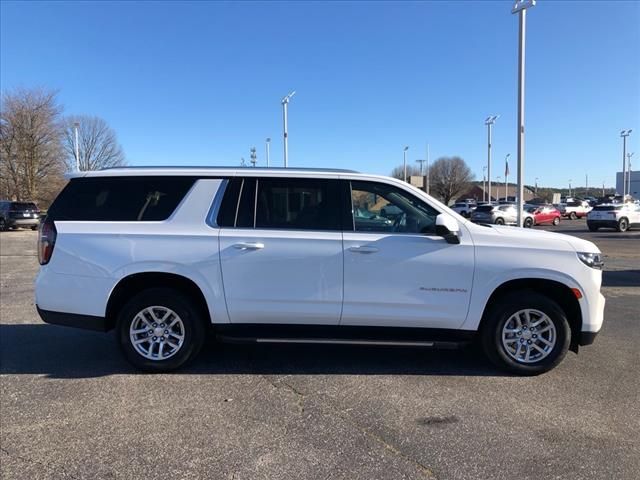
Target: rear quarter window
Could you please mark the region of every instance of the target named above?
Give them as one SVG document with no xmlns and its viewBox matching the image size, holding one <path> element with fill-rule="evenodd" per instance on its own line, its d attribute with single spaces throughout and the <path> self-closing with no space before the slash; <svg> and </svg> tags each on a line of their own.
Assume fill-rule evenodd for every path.
<svg viewBox="0 0 640 480">
<path fill-rule="evenodd" d="M 48 216 L 56 220 L 83 221 L 160 221 L 168 219 L 197 179 L 190 177 L 164 177 L 101 177 L 72 179 L 63 190 L 54 202 L 48 212 Z"/>
</svg>

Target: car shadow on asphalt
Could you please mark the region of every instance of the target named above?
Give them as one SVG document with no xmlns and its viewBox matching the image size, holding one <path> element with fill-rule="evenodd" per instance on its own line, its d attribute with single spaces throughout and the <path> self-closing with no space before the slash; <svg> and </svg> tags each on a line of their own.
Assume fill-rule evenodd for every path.
<svg viewBox="0 0 640 480">
<path fill-rule="evenodd" d="M 360 375 L 424 375 L 453 376 L 510 376 L 491 365 L 477 347 L 468 347 L 455 350 L 437 350 L 403 347 L 381 347 L 317 345 L 222 344 L 209 339 L 199 357 L 190 365 L 175 374 L 236 374 Z M 42 324 L 0 324 L 0 374 L 20 374 L 43 375 L 50 378 L 89 378 L 120 374 L 143 374 L 127 363 L 121 353 L 113 335 Z"/>
<path fill-rule="evenodd" d="M 640 286 L 640 270 L 633 269 L 631 270 L 620 270 L 604 271 L 603 274 L 602 287 L 636 287 Z"/>
</svg>

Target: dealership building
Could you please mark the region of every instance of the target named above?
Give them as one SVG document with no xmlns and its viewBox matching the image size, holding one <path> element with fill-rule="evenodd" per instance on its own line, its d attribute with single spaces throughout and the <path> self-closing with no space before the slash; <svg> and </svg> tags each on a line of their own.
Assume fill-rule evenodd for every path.
<svg viewBox="0 0 640 480">
<path fill-rule="evenodd" d="M 640 198 L 640 171 L 630 171 L 630 183 L 629 194 L 635 198 Z M 622 172 L 617 172 L 616 177 L 616 192 L 621 195 L 623 191 L 623 183 L 622 181 L 623 177 Z"/>
</svg>

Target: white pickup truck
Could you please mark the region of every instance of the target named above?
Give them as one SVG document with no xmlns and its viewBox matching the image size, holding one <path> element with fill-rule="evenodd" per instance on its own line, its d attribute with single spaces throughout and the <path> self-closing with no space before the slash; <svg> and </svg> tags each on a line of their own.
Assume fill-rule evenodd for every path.
<svg viewBox="0 0 640 480">
<path fill-rule="evenodd" d="M 558 205 L 558 209 L 561 213 L 563 217 L 566 217 L 572 220 L 585 217 L 590 212 L 592 208 L 587 201 L 576 200 L 574 201 L 570 201 L 566 203 L 562 203 Z"/>
</svg>

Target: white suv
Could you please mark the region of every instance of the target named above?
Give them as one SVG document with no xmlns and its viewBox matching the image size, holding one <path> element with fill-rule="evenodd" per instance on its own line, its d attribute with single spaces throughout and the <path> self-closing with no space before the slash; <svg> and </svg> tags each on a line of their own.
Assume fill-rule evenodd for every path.
<svg viewBox="0 0 640 480">
<path fill-rule="evenodd" d="M 473 224 L 416 188 L 396 179 L 340 170 L 200 168 L 118 168 L 74 175 L 50 208 L 40 230 L 39 249 L 40 270 L 36 280 L 36 305 L 44 322 L 107 331 L 114 328 L 125 355 L 135 366 L 152 371 L 175 370 L 197 355 L 210 328 L 220 340 L 286 343 L 342 343 L 450 347 L 479 340 L 492 362 L 519 374 L 537 374 L 555 367 L 569 350 L 592 343 L 603 322 L 604 297 L 600 294 L 602 264 L 598 248 L 591 242 L 555 233 Z M 386 218 L 382 210 L 403 213 Z"/>
<path fill-rule="evenodd" d="M 613 228 L 620 232 L 624 232 L 631 228 L 640 228 L 640 204 L 630 203 L 620 204 L 604 204 L 595 206 L 587 215 L 587 226 L 590 231 L 596 231 L 600 228 Z"/>
</svg>

